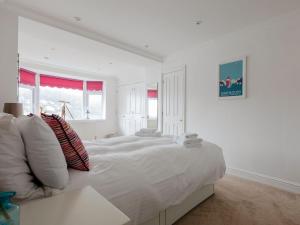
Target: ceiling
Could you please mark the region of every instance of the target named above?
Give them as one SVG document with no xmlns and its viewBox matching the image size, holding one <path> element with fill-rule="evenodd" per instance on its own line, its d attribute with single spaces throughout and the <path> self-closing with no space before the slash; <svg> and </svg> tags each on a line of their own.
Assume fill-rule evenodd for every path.
<svg viewBox="0 0 300 225">
<path fill-rule="evenodd" d="M 235 31 L 285 13 L 300 7 L 300 0 L 180 0 L 91 0 L 87 1 L 83 0 L 6 0 L 4 4 L 10 5 L 12 7 L 30 11 L 35 14 L 42 15 L 65 24 L 75 26 L 99 36 L 103 39 L 111 41 L 112 45 L 121 46 L 141 55 L 150 55 L 156 58 L 162 59 L 168 55 L 182 48 L 184 48 L 196 42 L 204 42 L 229 32 Z M 203 22 L 199 25 L 195 25 L 198 20 Z M 74 17 L 78 17 L 82 20 L 77 21 Z"/>
<path fill-rule="evenodd" d="M 19 20 L 19 44 L 18 42 L 21 66 L 44 68 L 50 68 L 48 71 L 55 71 L 51 68 L 58 68 L 67 71 L 74 71 L 97 76 L 113 76 L 119 78 L 130 76 L 143 75 L 145 74 L 145 69 L 160 64 L 157 62 L 135 54 L 104 44 L 86 38 L 75 34 L 27 19 L 21 17 Z"/>
</svg>

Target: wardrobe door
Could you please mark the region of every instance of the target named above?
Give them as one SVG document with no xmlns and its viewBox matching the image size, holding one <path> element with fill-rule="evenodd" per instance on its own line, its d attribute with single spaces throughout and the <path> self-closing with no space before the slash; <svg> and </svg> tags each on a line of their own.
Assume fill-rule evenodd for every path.
<svg viewBox="0 0 300 225">
<path fill-rule="evenodd" d="M 127 86 L 120 86 L 118 92 L 118 111 L 119 125 L 119 129 L 122 135 L 129 135 L 130 131 L 130 127 L 131 111 L 131 88 Z"/>
<path fill-rule="evenodd" d="M 145 128 L 146 126 L 145 106 L 145 102 L 146 100 L 145 95 L 146 97 L 145 84 L 143 83 L 139 84 L 137 84 L 133 86 L 133 99 L 134 99 L 132 108 L 133 112 L 132 117 L 133 122 L 132 123 L 134 127 L 132 130 L 133 132 L 134 133 L 138 131 L 142 128 Z"/>
<path fill-rule="evenodd" d="M 144 83 L 139 84 L 129 85 L 119 87 L 119 126 L 120 130 L 123 135 L 132 135 L 141 129 L 146 127 L 145 104 L 145 96 L 146 96 Z"/>
</svg>

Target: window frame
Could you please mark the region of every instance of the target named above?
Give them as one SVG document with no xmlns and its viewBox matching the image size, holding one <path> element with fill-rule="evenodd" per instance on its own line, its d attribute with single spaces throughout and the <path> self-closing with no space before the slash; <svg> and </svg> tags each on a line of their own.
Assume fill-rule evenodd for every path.
<svg viewBox="0 0 300 225">
<path fill-rule="evenodd" d="M 83 94 L 83 103 L 82 101 L 83 107 L 83 118 L 81 119 L 68 119 L 68 121 L 74 121 L 78 122 L 83 121 L 90 121 L 105 120 L 106 118 L 106 88 L 105 83 L 107 83 L 103 80 L 101 80 L 101 82 L 103 82 L 103 87 L 102 91 L 88 91 L 87 88 L 87 80 L 83 79 L 83 91 L 82 89 Z M 41 74 L 40 73 L 36 73 L 35 86 L 25 85 L 19 82 L 18 83 L 18 100 L 20 100 L 19 89 L 20 87 L 30 89 L 32 90 L 33 98 L 32 100 L 33 104 L 32 109 L 35 114 L 39 112 L 40 110 L 40 78 Z M 101 106 L 102 110 L 102 113 L 99 117 L 99 119 L 88 119 L 87 110 L 89 106 L 88 105 L 88 100 L 89 94 L 97 94 L 102 95 L 102 102 Z M 100 81 L 100 80 L 93 80 L 96 81 Z"/>
<path fill-rule="evenodd" d="M 19 83 L 18 88 L 18 100 L 20 100 L 20 95 L 19 91 L 20 92 L 19 88 L 23 88 L 28 89 L 32 92 L 32 107 L 31 109 L 34 114 L 36 110 L 36 88 L 35 86 L 27 85 Z"/>
<path fill-rule="evenodd" d="M 158 98 L 147 98 L 147 119 L 152 120 L 157 120 L 158 118 Z M 149 114 L 149 110 L 150 112 L 149 108 L 150 104 L 149 106 L 151 100 L 155 100 L 156 102 L 156 115 L 155 117 L 151 117 Z"/>
<path fill-rule="evenodd" d="M 86 91 L 86 110 L 89 110 L 90 106 L 89 105 L 89 96 L 92 95 L 97 95 L 102 97 L 101 104 L 101 113 L 100 118 L 96 119 L 91 119 L 94 120 L 102 120 L 106 119 L 104 117 L 104 100 L 103 91 Z M 88 116 L 87 112 L 86 111 L 86 116 Z"/>
<path fill-rule="evenodd" d="M 83 95 L 83 100 L 84 106 L 83 104 L 84 113 L 86 117 L 85 121 L 86 120 L 105 120 L 106 118 L 106 113 L 105 109 L 106 103 L 106 98 L 105 94 L 106 92 L 105 87 L 105 83 L 103 80 L 103 87 L 102 91 L 91 91 L 87 90 L 87 82 L 88 81 L 84 80 L 83 88 L 83 92 L 84 96 Z M 89 96 L 90 94 L 95 95 L 102 95 L 102 102 L 101 106 L 102 110 L 102 114 L 101 114 L 99 119 L 92 119 L 88 118 L 87 110 L 89 109 Z"/>
</svg>

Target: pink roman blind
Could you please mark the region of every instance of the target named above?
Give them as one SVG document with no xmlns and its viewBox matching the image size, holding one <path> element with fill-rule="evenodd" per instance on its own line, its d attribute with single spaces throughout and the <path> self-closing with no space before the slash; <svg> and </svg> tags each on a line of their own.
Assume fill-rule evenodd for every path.
<svg viewBox="0 0 300 225">
<path fill-rule="evenodd" d="M 35 86 L 35 80 L 36 74 L 34 72 L 21 68 L 19 72 L 19 80 L 20 84 L 28 85 L 33 86 Z"/>
<path fill-rule="evenodd" d="M 79 90 L 83 90 L 83 81 L 81 80 L 72 79 L 59 77 L 52 76 L 46 75 L 41 75 L 40 78 L 40 86 L 44 86 L 60 88 L 72 89 Z"/>
<path fill-rule="evenodd" d="M 158 97 L 158 93 L 157 90 L 153 90 L 149 89 L 147 92 L 148 99 L 149 98 L 157 98 Z"/>
<path fill-rule="evenodd" d="M 90 91 L 102 91 L 103 89 L 103 82 L 101 81 L 87 81 L 87 90 Z"/>
</svg>

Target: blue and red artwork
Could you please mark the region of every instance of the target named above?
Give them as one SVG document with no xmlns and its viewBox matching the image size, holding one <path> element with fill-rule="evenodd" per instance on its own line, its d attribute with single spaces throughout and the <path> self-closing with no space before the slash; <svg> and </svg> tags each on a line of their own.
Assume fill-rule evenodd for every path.
<svg viewBox="0 0 300 225">
<path fill-rule="evenodd" d="M 243 86 L 244 72 L 244 60 L 242 59 L 240 60 L 219 65 L 219 97 L 226 97 L 243 96 L 244 94 Z"/>
</svg>

